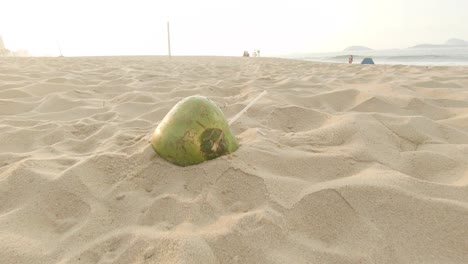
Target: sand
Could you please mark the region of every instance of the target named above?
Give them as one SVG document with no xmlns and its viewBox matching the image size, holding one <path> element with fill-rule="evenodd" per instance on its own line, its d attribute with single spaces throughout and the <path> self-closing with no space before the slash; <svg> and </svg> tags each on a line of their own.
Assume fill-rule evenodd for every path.
<svg viewBox="0 0 468 264">
<path fill-rule="evenodd" d="M 468 263 L 468 67 L 445 67 L 327 64 L 271 58 L 175 57 L 91 57 L 87 58 L 2 58 L 0 65 L 0 263 Z M 269 92 L 231 126 L 241 145 L 240 149 L 231 155 L 190 167 L 179 167 L 165 161 L 154 152 L 148 141 L 157 124 L 178 101 L 190 95 L 204 95 L 216 102 L 228 118 L 233 116 L 264 90 Z"/>
</svg>

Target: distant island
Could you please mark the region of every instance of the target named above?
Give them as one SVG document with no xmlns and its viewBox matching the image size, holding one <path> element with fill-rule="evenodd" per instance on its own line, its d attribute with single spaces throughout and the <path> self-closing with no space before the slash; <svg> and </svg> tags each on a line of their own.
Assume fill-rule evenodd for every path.
<svg viewBox="0 0 468 264">
<path fill-rule="evenodd" d="M 344 52 L 349 51 L 365 51 L 374 50 L 368 47 L 362 46 L 350 46 L 348 47 L 343 50 Z"/>
<path fill-rule="evenodd" d="M 0 57 L 26 57 L 30 56 L 28 51 L 26 50 L 22 50 L 12 51 L 6 48 L 2 38 L 0 35 Z"/>
<path fill-rule="evenodd" d="M 446 41 L 445 45 L 454 46 L 468 46 L 468 41 L 467 41 L 460 39 L 450 39 Z"/>
<path fill-rule="evenodd" d="M 443 44 L 422 44 L 411 47 L 409 48 L 439 48 L 458 47 L 468 47 L 468 41 L 467 41 L 460 39 L 449 39 Z"/>
<path fill-rule="evenodd" d="M 6 56 L 10 54 L 10 52 L 7 48 L 6 50 L 2 37 L 0 35 L 0 57 Z"/>
</svg>

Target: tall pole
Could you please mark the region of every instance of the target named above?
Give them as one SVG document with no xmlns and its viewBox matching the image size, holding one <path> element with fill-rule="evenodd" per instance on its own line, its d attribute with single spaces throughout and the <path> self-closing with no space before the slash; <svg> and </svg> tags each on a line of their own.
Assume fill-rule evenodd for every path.
<svg viewBox="0 0 468 264">
<path fill-rule="evenodd" d="M 61 57 L 63 57 L 63 55 L 61 50 L 59 41 L 57 41 L 57 45 L 59 50 L 60 56 Z"/>
<path fill-rule="evenodd" d="M 168 53 L 169 57 L 171 57 L 171 53 L 170 38 L 170 32 L 169 21 L 167 22 L 167 26 L 168 42 Z"/>
</svg>

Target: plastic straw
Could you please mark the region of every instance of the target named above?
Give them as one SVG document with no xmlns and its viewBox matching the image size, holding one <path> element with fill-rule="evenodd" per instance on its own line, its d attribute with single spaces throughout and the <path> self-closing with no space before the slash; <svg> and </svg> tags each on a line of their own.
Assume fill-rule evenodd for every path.
<svg viewBox="0 0 468 264">
<path fill-rule="evenodd" d="M 228 124 L 231 125 L 243 114 L 254 104 L 264 95 L 268 92 L 265 90 L 260 94 L 245 107 L 236 115 L 232 118 L 230 120 Z"/>
</svg>

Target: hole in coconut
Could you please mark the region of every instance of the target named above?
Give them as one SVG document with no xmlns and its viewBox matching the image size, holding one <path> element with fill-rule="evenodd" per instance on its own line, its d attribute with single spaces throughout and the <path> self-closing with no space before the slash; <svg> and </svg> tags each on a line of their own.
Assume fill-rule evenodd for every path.
<svg viewBox="0 0 468 264">
<path fill-rule="evenodd" d="M 200 148 L 204 155 L 207 160 L 211 160 L 227 153 L 227 147 L 224 138 L 224 134 L 222 130 L 218 128 L 207 128 L 201 135 L 201 141 Z"/>
</svg>

